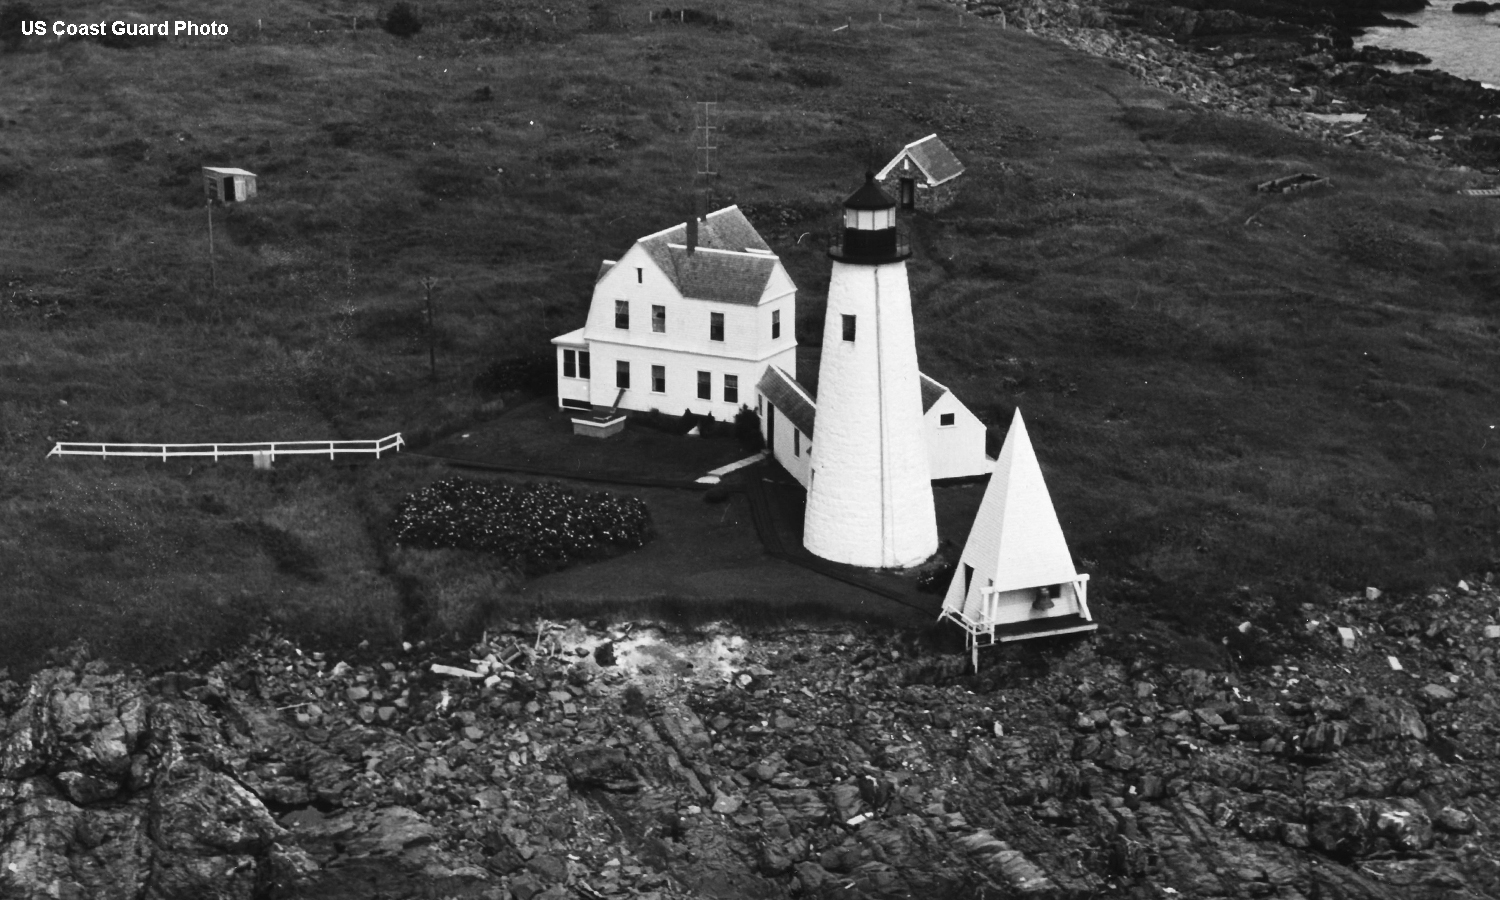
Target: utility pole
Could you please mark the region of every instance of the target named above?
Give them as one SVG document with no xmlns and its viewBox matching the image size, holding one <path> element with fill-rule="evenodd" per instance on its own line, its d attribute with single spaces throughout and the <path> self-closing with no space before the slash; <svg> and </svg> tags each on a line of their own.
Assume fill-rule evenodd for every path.
<svg viewBox="0 0 1500 900">
<path fill-rule="evenodd" d="M 217 286 L 216 271 L 216 264 L 214 256 L 212 215 L 213 201 L 210 197 L 207 201 L 208 225 L 208 251 L 211 273 L 211 299 L 216 305 L 216 290 Z"/>
<path fill-rule="evenodd" d="M 432 302 L 432 290 L 436 283 L 435 279 L 429 277 L 422 280 L 421 284 L 424 289 L 427 323 L 427 340 L 429 352 L 430 378 L 435 381 L 437 377 L 435 359 L 435 339 L 434 318 Z"/>
</svg>

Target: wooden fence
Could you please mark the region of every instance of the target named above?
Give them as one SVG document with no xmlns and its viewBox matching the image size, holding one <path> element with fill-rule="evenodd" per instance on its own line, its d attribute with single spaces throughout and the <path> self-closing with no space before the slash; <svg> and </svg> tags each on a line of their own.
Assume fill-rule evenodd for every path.
<svg viewBox="0 0 1500 900">
<path fill-rule="evenodd" d="M 217 462 L 221 457 L 266 455 L 272 461 L 279 455 L 327 455 L 331 461 L 339 454 L 373 454 L 377 459 L 386 451 L 399 450 L 404 444 L 401 433 L 375 440 L 264 442 L 260 443 L 214 443 L 166 444 L 58 442 L 47 457 L 73 455 L 107 457 L 147 457 L 165 460 L 171 457 L 210 457 Z"/>
</svg>

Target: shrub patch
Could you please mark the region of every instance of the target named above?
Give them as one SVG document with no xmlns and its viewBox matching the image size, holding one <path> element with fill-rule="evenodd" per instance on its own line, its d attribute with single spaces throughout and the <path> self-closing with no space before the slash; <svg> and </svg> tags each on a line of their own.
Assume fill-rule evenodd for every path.
<svg viewBox="0 0 1500 900">
<path fill-rule="evenodd" d="M 555 571 L 580 562 L 600 559 L 643 546 L 653 535 L 649 512 L 641 499 L 604 492 L 579 492 L 555 483 L 483 484 L 460 478 L 442 480 L 405 498 L 398 508 L 393 530 L 397 543 L 427 549 L 448 548 L 495 553 L 530 576 Z"/>
</svg>

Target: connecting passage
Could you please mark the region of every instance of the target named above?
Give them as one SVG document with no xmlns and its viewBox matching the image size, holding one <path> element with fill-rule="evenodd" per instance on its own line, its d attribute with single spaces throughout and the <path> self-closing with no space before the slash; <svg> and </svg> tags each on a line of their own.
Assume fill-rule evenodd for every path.
<svg viewBox="0 0 1500 900">
<path fill-rule="evenodd" d="M 58 442 L 48 454 L 49 458 L 54 456 L 139 457 L 166 459 L 176 457 L 206 457 L 218 461 L 221 457 L 248 456 L 273 460 L 279 455 L 327 455 L 331 461 L 341 454 L 366 454 L 379 458 L 386 451 L 398 451 L 404 444 L 401 434 L 397 433 L 377 440 L 264 442 L 258 443 L 207 443 L 171 444 Z"/>
</svg>

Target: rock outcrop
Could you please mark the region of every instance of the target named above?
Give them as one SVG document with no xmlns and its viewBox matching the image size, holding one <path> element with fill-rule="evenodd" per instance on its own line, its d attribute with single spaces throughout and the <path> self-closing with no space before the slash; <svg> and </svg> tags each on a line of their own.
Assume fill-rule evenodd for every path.
<svg viewBox="0 0 1500 900">
<path fill-rule="evenodd" d="M 1478 898 L 1500 895 L 1497 658 L 1499 597 L 1490 585 L 1405 598 L 1353 599 L 1308 614 L 1302 651 L 1274 666 L 1213 672 L 1137 658 L 1121 664 L 1086 643 L 993 654 L 981 678 L 965 675 L 963 662 L 876 634 L 791 633 L 759 639 L 675 640 L 646 631 L 605 633 L 580 627 L 498 638 L 457 653 L 428 648 L 340 661 L 269 638 L 208 669 L 145 677 L 109 672 L 97 663 L 45 671 L 5 691 L 0 745 L 0 896 L 101 898 L 610 897 L 993 897 Z M 593 649 L 611 639 L 615 657 L 602 668 Z"/>
</svg>

